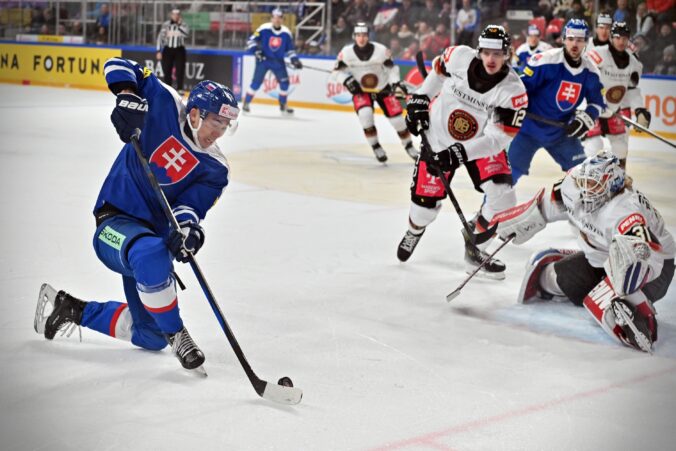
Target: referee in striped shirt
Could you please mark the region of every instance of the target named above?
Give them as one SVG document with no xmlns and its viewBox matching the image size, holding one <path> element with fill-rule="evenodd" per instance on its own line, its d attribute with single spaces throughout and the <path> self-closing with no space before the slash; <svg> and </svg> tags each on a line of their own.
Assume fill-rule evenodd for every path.
<svg viewBox="0 0 676 451">
<path fill-rule="evenodd" d="M 172 71 L 175 66 L 176 72 L 177 90 L 183 95 L 184 84 L 183 86 L 186 60 L 186 50 L 184 44 L 185 37 L 188 37 L 188 26 L 182 22 L 182 20 L 179 9 L 173 9 L 170 16 L 170 20 L 163 23 L 157 39 L 157 60 L 161 61 L 164 77 L 164 81 L 167 85 L 172 86 Z"/>
</svg>

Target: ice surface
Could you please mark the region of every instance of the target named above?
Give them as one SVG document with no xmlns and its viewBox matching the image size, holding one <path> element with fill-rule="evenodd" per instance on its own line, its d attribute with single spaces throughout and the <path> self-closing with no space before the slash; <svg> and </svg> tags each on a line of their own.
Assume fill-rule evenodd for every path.
<svg viewBox="0 0 676 451">
<path fill-rule="evenodd" d="M 295 407 L 276 406 L 255 396 L 187 265 L 177 269 L 189 288 L 179 295 L 184 321 L 207 356 L 207 380 L 186 374 L 168 351 L 148 353 L 85 328 L 81 344 L 75 336 L 47 341 L 33 332 L 32 321 L 40 283 L 47 282 L 88 300 L 122 299 L 121 280 L 98 261 L 91 247 L 94 224 L 91 210 L 100 185 L 121 144 L 108 120 L 114 101 L 109 93 L 0 85 L 3 143 L 0 149 L 3 301 L 0 305 L 1 449 L 75 449 L 364 450 L 377 449 L 434 450 L 524 450 L 673 449 L 673 414 L 676 409 L 676 288 L 657 304 L 660 336 L 654 357 L 613 344 L 583 311 L 566 304 L 515 305 L 515 299 L 528 255 L 545 246 L 575 246 L 569 226 L 557 223 L 522 247 L 507 247 L 500 256 L 509 267 L 506 281 L 472 280 L 449 306 L 444 298 L 464 277 L 460 225 L 449 203 L 427 232 L 409 263 L 399 264 L 395 249 L 406 229 L 411 163 L 384 117 L 376 119 L 390 161 L 386 167 L 375 161 L 353 114 L 296 109 L 296 119 L 279 119 L 277 108 L 253 104 L 253 114 L 242 118 L 238 134 L 220 142 L 232 165 L 232 183 L 206 220 L 207 239 L 198 259 L 247 357 L 260 377 L 272 382 L 286 375 L 305 391 L 302 403 Z M 673 200 L 676 153 L 658 149 L 650 139 L 633 139 L 628 166 L 637 186 L 649 195 L 675 233 L 676 213 Z M 517 189 L 523 200 L 560 175 L 555 165 L 543 154 L 537 156 L 533 172 Z M 463 173 L 453 184 L 468 217 L 482 200 Z"/>
</svg>

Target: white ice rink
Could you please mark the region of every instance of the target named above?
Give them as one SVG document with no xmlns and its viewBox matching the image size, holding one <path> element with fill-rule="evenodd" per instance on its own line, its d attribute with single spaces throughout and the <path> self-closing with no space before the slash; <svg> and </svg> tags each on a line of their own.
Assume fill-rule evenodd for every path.
<svg viewBox="0 0 676 451">
<path fill-rule="evenodd" d="M 570 228 L 563 223 L 553 225 L 522 247 L 506 247 L 499 257 L 508 265 L 506 281 L 472 280 L 451 305 L 444 298 L 464 278 L 460 224 L 448 202 L 406 265 L 396 261 L 396 246 L 406 230 L 411 163 L 383 116 L 377 118 L 381 139 L 391 159 L 387 167 L 375 162 L 354 114 L 298 109 L 295 119 L 280 119 L 276 108 L 254 104 L 254 114 L 242 118 L 238 133 L 219 142 L 231 164 L 231 184 L 205 221 L 207 241 L 198 258 L 222 308 L 256 373 L 270 382 L 289 375 L 304 392 L 303 402 L 295 407 L 278 406 L 256 397 L 187 264 L 177 269 L 189 289 L 178 296 L 184 321 L 207 357 L 205 380 L 186 373 L 169 351 L 147 352 L 89 330 L 49 342 L 33 331 L 32 323 L 39 284 L 46 282 L 86 300 L 123 300 L 121 279 L 98 262 L 91 245 L 95 225 L 91 211 L 100 186 L 121 145 L 108 118 L 114 104 L 110 93 L 1 85 L 0 178 L 2 220 L 0 330 L 0 446 L 1 450 L 658 450 L 674 449 L 676 400 L 676 285 L 657 305 L 660 337 L 653 357 L 612 343 L 584 310 L 568 304 L 515 305 L 515 299 L 528 255 L 546 246 L 575 246 Z M 633 139 L 628 165 L 636 187 L 646 192 L 676 234 L 676 152 L 657 148 L 651 139 Z M 540 154 L 531 175 L 517 186 L 520 200 L 556 179 L 560 172 L 545 154 Z M 464 173 L 453 182 L 467 217 L 481 202 Z"/>
</svg>

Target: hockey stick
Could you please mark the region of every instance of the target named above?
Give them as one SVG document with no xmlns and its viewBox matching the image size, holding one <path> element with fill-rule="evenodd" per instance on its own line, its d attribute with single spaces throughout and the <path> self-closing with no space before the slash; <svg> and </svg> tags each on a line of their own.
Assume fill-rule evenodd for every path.
<svg viewBox="0 0 676 451">
<path fill-rule="evenodd" d="M 191 267 L 217 319 L 242 367 L 258 395 L 271 401 L 291 405 L 298 404 L 302 398 L 302 391 L 298 388 L 272 384 L 260 379 L 255 373 L 248 362 L 238 342 L 226 320 L 194 256 L 190 253 L 188 259 Z M 164 214 L 174 231 L 180 231 L 181 228 L 171 210 L 168 202 L 140 147 L 139 140 L 141 131 L 137 128 L 131 138 L 131 142 L 147 176 Z"/>
<path fill-rule="evenodd" d="M 329 73 L 329 74 L 333 72 L 333 70 L 330 70 L 317 67 L 309 66 L 308 66 L 304 64 L 303 65 L 301 69 L 306 69 L 318 71 L 318 72 Z M 287 63 L 287 67 L 291 69 L 294 69 L 299 70 L 291 64 Z"/>
<path fill-rule="evenodd" d="M 463 287 L 482 269 L 484 265 L 488 262 L 505 246 L 510 242 L 511 242 L 515 235 L 512 235 L 506 240 L 479 264 L 474 270 L 453 292 L 449 293 L 446 297 L 447 302 L 451 302 L 454 298 L 458 296 Z"/>
<path fill-rule="evenodd" d="M 478 234 L 473 233 L 452 190 L 448 181 L 439 167 L 431 166 L 438 174 L 447 195 L 450 199 L 461 222 L 473 246 L 486 242 L 494 235 L 498 225 L 497 223 L 490 228 Z M 419 127 L 419 133 L 422 140 L 423 146 L 432 151 L 432 149 L 423 130 Z"/>
<path fill-rule="evenodd" d="M 663 142 L 671 146 L 672 147 L 676 148 L 676 145 L 652 131 L 631 119 L 624 116 L 620 114 L 619 117 L 626 123 L 633 126 L 640 131 L 646 133 Z"/>
</svg>

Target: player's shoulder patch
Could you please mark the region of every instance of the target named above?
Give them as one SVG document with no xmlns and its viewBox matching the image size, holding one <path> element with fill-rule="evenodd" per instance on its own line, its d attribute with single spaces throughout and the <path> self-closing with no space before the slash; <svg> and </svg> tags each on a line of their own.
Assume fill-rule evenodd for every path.
<svg viewBox="0 0 676 451">
<path fill-rule="evenodd" d="M 527 66 L 526 66 L 523 71 L 523 73 L 527 76 L 533 76 L 534 74 L 534 73 L 533 69 Z"/>
<path fill-rule="evenodd" d="M 519 109 L 526 108 L 528 105 L 528 96 L 526 92 L 525 91 L 520 94 L 512 97 L 511 98 L 511 104 L 513 108 L 518 110 Z"/>
<path fill-rule="evenodd" d="M 640 213 L 634 212 L 636 213 L 632 213 L 619 222 L 617 229 L 620 234 L 625 234 L 632 229 L 635 225 L 646 225 L 647 223 L 644 217 Z"/>
<path fill-rule="evenodd" d="M 587 53 L 588 57 L 597 65 L 602 63 L 603 59 L 603 58 L 596 49 L 593 49 L 588 52 Z"/>
<path fill-rule="evenodd" d="M 146 67 L 143 67 L 143 77 L 144 79 L 147 78 L 153 74 L 153 72 L 150 68 Z"/>
</svg>

